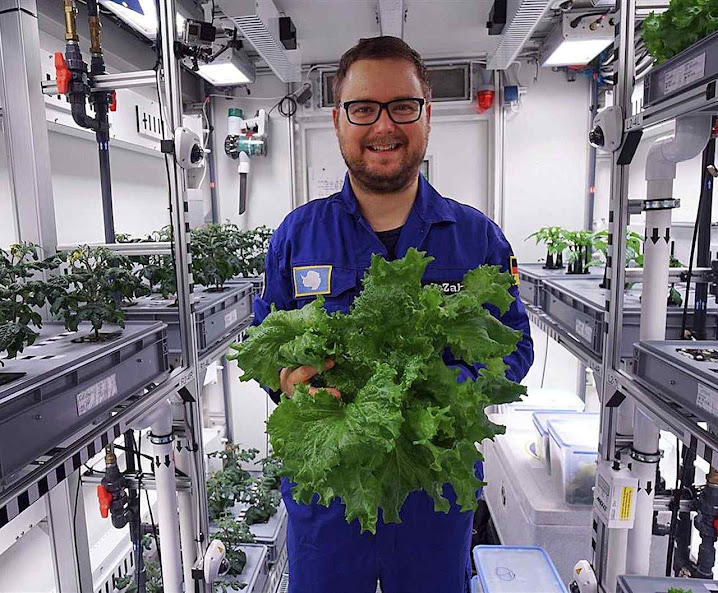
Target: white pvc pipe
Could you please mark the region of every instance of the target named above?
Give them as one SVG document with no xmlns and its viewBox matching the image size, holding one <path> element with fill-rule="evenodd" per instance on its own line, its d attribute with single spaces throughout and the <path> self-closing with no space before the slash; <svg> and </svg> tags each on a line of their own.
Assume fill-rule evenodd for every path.
<svg viewBox="0 0 718 593">
<path fill-rule="evenodd" d="M 606 589 L 606 593 L 615 593 L 617 585 L 618 576 L 626 574 L 626 554 L 628 533 L 628 529 L 612 529 L 609 535 L 606 568 L 606 574 L 604 582 Z"/>
<path fill-rule="evenodd" d="M 158 405 L 152 419 L 150 439 L 153 443 L 155 462 L 155 476 L 157 496 L 158 516 L 158 524 L 161 540 L 161 561 L 163 588 L 166 593 L 180 593 L 184 592 L 180 544 L 177 491 L 176 491 L 175 468 L 172 433 L 172 413 L 170 404 L 167 400 Z M 153 441 L 161 437 L 167 437 L 164 442 L 158 444 Z"/>
</svg>

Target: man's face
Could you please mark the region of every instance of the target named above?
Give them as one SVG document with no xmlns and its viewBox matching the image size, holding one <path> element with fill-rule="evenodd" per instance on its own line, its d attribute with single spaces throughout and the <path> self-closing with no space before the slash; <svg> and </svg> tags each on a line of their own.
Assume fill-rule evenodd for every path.
<svg viewBox="0 0 718 593">
<path fill-rule="evenodd" d="M 350 172 L 366 189 L 376 193 L 391 193 L 403 189 L 415 180 L 426 151 L 430 127 L 431 105 L 425 105 L 421 118 L 416 122 L 408 124 L 396 124 L 390 119 L 386 110 L 382 110 L 378 121 L 371 125 L 353 125 L 347 119 L 346 111 L 334 109 L 334 123 L 342 155 Z M 349 69 L 341 90 L 341 101 L 366 100 L 385 102 L 401 98 L 423 98 L 422 87 L 412 63 L 401 59 L 368 59 L 355 62 Z M 390 145 L 397 145 L 390 150 L 376 150 Z"/>
</svg>

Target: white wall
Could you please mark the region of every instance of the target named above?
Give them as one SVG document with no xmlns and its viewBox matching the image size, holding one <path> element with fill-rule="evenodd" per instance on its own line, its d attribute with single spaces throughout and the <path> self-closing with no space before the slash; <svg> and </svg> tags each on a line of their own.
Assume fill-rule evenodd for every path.
<svg viewBox="0 0 718 593">
<path fill-rule="evenodd" d="M 521 84 L 527 88 L 519 113 L 507 115 L 505 131 L 504 198 L 504 231 L 517 255 L 519 262 L 534 262 L 545 256 L 545 251 L 532 240 L 525 241 L 526 237 L 543 226 L 556 225 L 571 229 L 583 229 L 587 182 L 589 86 L 587 78 L 580 77 L 575 82 L 567 82 L 565 74 L 547 69 L 539 69 L 538 82 L 534 82 L 534 67 L 524 65 L 519 76 Z"/>
</svg>

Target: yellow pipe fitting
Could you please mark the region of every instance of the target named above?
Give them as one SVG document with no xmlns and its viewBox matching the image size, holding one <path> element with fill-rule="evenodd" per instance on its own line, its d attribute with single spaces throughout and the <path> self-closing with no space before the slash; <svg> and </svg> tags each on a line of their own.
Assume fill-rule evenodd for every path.
<svg viewBox="0 0 718 593">
<path fill-rule="evenodd" d="M 76 18 L 78 13 L 75 0 L 64 0 L 65 30 L 66 28 L 65 41 L 79 41 L 79 37 L 77 31 L 77 25 Z"/>
<path fill-rule="evenodd" d="M 90 16 L 88 20 L 90 32 L 90 41 L 91 43 L 90 50 L 92 54 L 102 54 L 101 41 L 101 30 L 102 26 L 100 21 L 99 16 Z"/>
</svg>

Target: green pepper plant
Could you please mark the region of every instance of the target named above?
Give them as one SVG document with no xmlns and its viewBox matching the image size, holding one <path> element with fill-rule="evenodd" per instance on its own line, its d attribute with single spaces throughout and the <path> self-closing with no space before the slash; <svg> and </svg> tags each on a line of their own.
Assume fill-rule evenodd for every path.
<svg viewBox="0 0 718 593">
<path fill-rule="evenodd" d="M 557 226 L 550 226 L 541 228 L 527 237 L 526 240 L 535 238 L 537 244 L 544 243 L 547 250 L 545 269 L 559 269 L 563 268 L 563 252 L 567 247 L 567 243 L 565 237 L 565 230 Z"/>
<path fill-rule="evenodd" d="M 128 301 L 137 296 L 147 295 L 149 291 L 132 271 L 132 263 L 127 257 L 114 253 L 103 247 L 91 247 L 84 245 L 70 252 L 57 253 L 57 260 L 66 266 L 65 273 L 51 278 L 49 282 L 52 301 L 51 312 L 62 317 L 68 330 L 77 331 L 81 322 L 90 321 L 93 331 L 92 335 L 84 339 L 95 342 L 104 339 L 99 332 L 106 323 L 118 325 L 124 329 L 124 314 L 121 308 L 122 300 Z"/>
<path fill-rule="evenodd" d="M 36 330 L 42 327 L 42 318 L 37 309 L 45 306 L 48 296 L 48 283 L 38 275 L 57 267 L 57 263 L 52 259 L 42 260 L 39 255 L 39 246 L 31 243 L 24 242 L 11 245 L 8 250 L 0 249 L 0 352 L 7 352 L 8 358 L 14 358 L 28 345 L 32 345 L 39 334 Z M 4 364 L 0 360 L 0 367 Z"/>
</svg>

